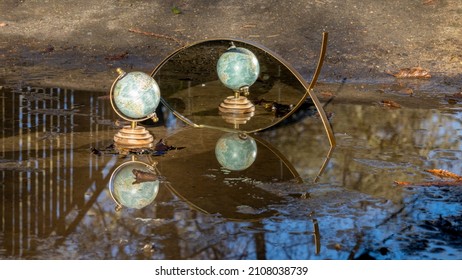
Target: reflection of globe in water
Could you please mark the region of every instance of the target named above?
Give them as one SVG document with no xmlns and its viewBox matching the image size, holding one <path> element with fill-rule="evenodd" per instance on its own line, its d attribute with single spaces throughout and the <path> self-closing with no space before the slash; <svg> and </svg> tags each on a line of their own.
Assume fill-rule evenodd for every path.
<svg viewBox="0 0 462 280">
<path fill-rule="evenodd" d="M 114 92 L 114 101 L 117 108 L 125 117 L 133 119 L 140 119 L 155 113 L 157 107 L 160 101 L 160 90 L 158 85 L 152 77 L 142 72 L 130 72 L 117 81 L 114 87 L 113 94 Z"/>
<path fill-rule="evenodd" d="M 216 157 L 219 163 L 225 168 L 234 171 L 240 171 L 246 169 L 252 165 L 256 158 L 257 152 L 257 146 L 255 141 L 253 138 L 246 135 L 235 133 L 228 133 L 223 136 L 218 140 L 216 144 L 215 151 Z"/>
<path fill-rule="evenodd" d="M 110 181 L 110 187 L 113 197 L 118 204 L 130 208 L 140 209 L 152 203 L 157 195 L 159 188 L 159 180 L 142 180 L 138 183 L 135 174 L 137 172 L 151 175 L 151 179 L 157 176 L 148 167 L 150 166 L 141 162 L 133 161 L 120 165 L 114 172 Z"/>
<path fill-rule="evenodd" d="M 260 70 L 258 59 L 251 51 L 245 48 L 237 47 L 232 46 L 220 56 L 217 65 L 217 70 L 219 79 L 225 86 L 235 91 L 239 90 L 242 86 L 250 86 L 257 80 Z"/>
</svg>

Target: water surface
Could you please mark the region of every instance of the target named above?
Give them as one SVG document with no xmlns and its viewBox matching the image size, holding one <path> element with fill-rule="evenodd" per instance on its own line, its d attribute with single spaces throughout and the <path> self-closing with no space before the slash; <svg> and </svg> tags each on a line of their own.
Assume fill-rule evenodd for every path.
<svg viewBox="0 0 462 280">
<path fill-rule="evenodd" d="M 1 121 L 0 126 L 0 258 L 5 259 L 346 259 L 367 258 L 390 259 L 460 259 L 462 250 L 461 186 L 432 185 L 427 182 L 442 181 L 425 170 L 442 169 L 461 174 L 461 112 L 457 105 L 443 109 L 387 108 L 375 103 L 358 105 L 332 102 L 326 107 L 339 145 L 330 154 L 328 141 L 320 120 L 312 108 L 297 113 L 298 118 L 254 135 L 258 143 L 257 161 L 249 169 L 237 172 L 223 169 L 214 158 L 215 142 L 223 132 L 188 128 L 166 111 L 161 112 L 161 122 L 144 124 L 158 140 L 163 139 L 169 145 L 183 148 L 169 151 L 162 155 L 140 155 L 135 159 L 155 166 L 165 178 L 153 203 L 141 209 L 124 209 L 117 211 L 108 186 L 112 171 L 132 157 L 96 152 L 111 145 L 113 137 L 122 123 L 114 113 L 104 92 L 86 92 L 60 88 L 4 87 L 0 90 Z M 411 182 L 409 186 L 396 185 L 394 181 Z"/>
</svg>

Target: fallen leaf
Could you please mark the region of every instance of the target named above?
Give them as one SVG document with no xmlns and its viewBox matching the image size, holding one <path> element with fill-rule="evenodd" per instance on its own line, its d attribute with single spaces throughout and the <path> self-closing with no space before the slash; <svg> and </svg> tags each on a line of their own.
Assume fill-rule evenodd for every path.
<svg viewBox="0 0 462 280">
<path fill-rule="evenodd" d="M 414 90 L 406 85 L 407 84 L 400 83 L 396 83 L 398 84 L 392 84 L 391 86 L 376 90 L 376 92 L 381 93 L 388 93 L 404 95 L 412 96 L 414 94 Z"/>
<path fill-rule="evenodd" d="M 438 187 L 451 186 L 462 186 L 462 176 L 459 175 L 446 170 L 440 169 L 427 169 L 429 170 L 424 170 L 427 172 L 442 178 L 450 179 L 448 180 L 440 180 L 423 182 L 415 183 L 398 181 L 394 181 L 395 184 L 401 186 L 434 186 Z"/>
<path fill-rule="evenodd" d="M 0 27 L 4 27 L 8 26 L 8 24 L 4 22 L 0 22 Z"/>
<path fill-rule="evenodd" d="M 412 88 L 406 88 L 398 92 L 400 93 L 409 95 L 413 95 L 414 92 Z"/>
<path fill-rule="evenodd" d="M 381 103 L 384 106 L 390 108 L 401 108 L 401 105 L 394 101 L 390 100 L 382 100 Z"/>
<path fill-rule="evenodd" d="M 440 180 L 438 181 L 419 182 L 417 183 L 405 182 L 401 182 L 395 181 L 395 184 L 405 187 L 406 186 L 414 186 L 419 187 L 417 186 L 428 187 L 432 186 L 439 187 L 453 187 L 462 186 L 462 181 L 458 180 L 457 181 L 447 180 Z"/>
<path fill-rule="evenodd" d="M 420 67 L 414 67 L 410 68 L 406 68 L 400 69 L 401 70 L 397 73 L 391 73 L 389 70 L 385 73 L 392 75 L 397 78 L 431 78 L 431 75 L 428 70 L 425 69 Z"/>
<path fill-rule="evenodd" d="M 102 152 L 99 150 L 93 147 L 91 147 L 90 150 L 91 153 L 95 155 L 100 156 L 102 155 Z"/>
<path fill-rule="evenodd" d="M 448 98 L 447 100 L 448 104 L 453 105 L 457 104 L 458 102 L 458 100 L 452 98 Z"/>
<path fill-rule="evenodd" d="M 183 147 L 177 147 L 169 145 L 167 145 L 166 141 L 164 139 L 160 139 L 156 144 L 154 150 L 158 152 L 163 152 L 171 150 L 179 150 L 185 148 Z"/>
<path fill-rule="evenodd" d="M 462 176 L 459 175 L 448 171 L 447 170 L 437 169 L 428 169 L 430 170 L 425 170 L 425 171 L 442 178 L 448 178 L 453 179 L 458 181 L 462 181 Z"/>
<path fill-rule="evenodd" d="M 462 92 L 458 92 L 460 93 L 456 93 L 452 94 L 452 97 L 457 98 L 461 98 L 462 100 Z"/>
<path fill-rule="evenodd" d="M 407 186 L 412 185 L 412 183 L 403 181 L 394 181 L 394 184 L 401 186 Z"/>
<path fill-rule="evenodd" d="M 423 5 L 435 5 L 437 1 L 438 0 L 425 0 L 423 3 Z"/>
<path fill-rule="evenodd" d="M 320 93 L 322 94 L 321 95 L 325 97 L 330 97 L 334 96 L 334 93 L 330 91 L 324 91 Z"/>
<path fill-rule="evenodd" d="M 44 53 L 50 53 L 54 51 L 55 50 L 54 46 L 50 45 L 49 45 L 41 52 Z"/>
<path fill-rule="evenodd" d="M 178 15 L 182 13 L 182 12 L 178 7 L 174 6 L 171 10 L 173 14 Z"/>
<path fill-rule="evenodd" d="M 446 94 L 445 99 L 449 104 L 453 105 L 462 102 L 462 92 L 458 92 L 460 93 L 455 93 L 451 95 L 447 95 Z"/>
<path fill-rule="evenodd" d="M 165 177 L 160 175 L 158 175 L 153 172 L 148 172 L 141 170 L 137 169 L 133 169 L 132 172 L 135 177 L 135 181 L 131 183 L 133 184 L 133 185 L 142 183 L 147 182 L 161 181 L 165 181 Z"/>
</svg>

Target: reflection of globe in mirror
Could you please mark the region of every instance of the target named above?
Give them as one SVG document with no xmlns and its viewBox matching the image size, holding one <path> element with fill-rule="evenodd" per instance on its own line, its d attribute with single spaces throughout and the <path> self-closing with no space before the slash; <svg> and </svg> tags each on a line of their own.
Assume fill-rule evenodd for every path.
<svg viewBox="0 0 462 280">
<path fill-rule="evenodd" d="M 217 70 L 220 81 L 227 87 L 235 91 L 239 90 L 243 87 L 250 87 L 257 80 L 260 70 L 258 59 L 251 51 L 245 48 L 232 46 L 224 53 L 220 57 L 217 64 Z"/>
<path fill-rule="evenodd" d="M 154 114 L 160 101 L 160 90 L 158 85 L 152 77 L 142 72 L 131 72 L 125 74 L 121 79 L 116 82 L 113 92 L 114 94 L 114 101 L 117 108 L 125 117 L 135 119 L 145 118 L 147 116 Z"/>
<path fill-rule="evenodd" d="M 244 170 L 251 166 L 255 160 L 257 155 L 257 146 L 255 140 L 251 137 L 244 134 L 233 133 L 229 133 L 224 135 L 217 141 L 215 149 L 215 154 L 217 159 L 221 166 L 227 169 L 234 171 L 239 171 Z"/>
<path fill-rule="evenodd" d="M 141 162 L 133 161 L 120 165 L 114 172 L 110 181 L 110 189 L 114 199 L 119 205 L 131 208 L 141 209 L 141 208 L 145 207 L 153 202 L 158 193 L 160 183 L 155 173 L 151 170 L 147 164 Z M 141 174 L 142 179 L 137 178 L 136 174 Z"/>
</svg>

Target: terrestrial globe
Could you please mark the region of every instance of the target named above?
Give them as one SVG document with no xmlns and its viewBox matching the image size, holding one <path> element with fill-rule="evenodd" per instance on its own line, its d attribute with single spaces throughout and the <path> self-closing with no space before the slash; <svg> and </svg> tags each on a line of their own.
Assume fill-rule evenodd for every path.
<svg viewBox="0 0 462 280">
<path fill-rule="evenodd" d="M 246 169 L 250 167 L 254 162 L 256 158 L 257 154 L 257 146 L 255 140 L 251 137 L 245 134 L 233 133 L 228 133 L 219 138 L 216 144 L 215 150 L 215 154 L 217 159 L 221 166 L 229 170 L 234 171 L 241 171 Z"/>
<path fill-rule="evenodd" d="M 239 91 L 242 87 L 249 87 L 254 84 L 258 77 L 260 72 L 260 66 L 257 58 L 254 53 L 247 49 L 240 47 L 236 47 L 233 45 L 224 53 L 220 57 L 217 63 L 217 71 L 220 81 L 227 87 L 235 91 Z"/>
<path fill-rule="evenodd" d="M 160 182 L 159 180 L 144 180 L 138 183 L 135 174 L 137 172 L 141 172 L 147 174 L 154 174 L 153 179 L 155 175 L 148 164 L 138 161 L 130 161 L 119 166 L 113 173 L 110 179 L 109 186 L 110 191 L 113 198 L 118 205 L 129 208 L 140 209 L 145 207 L 152 203 L 158 194 Z"/>
<path fill-rule="evenodd" d="M 111 101 L 117 114 L 123 118 L 130 121 L 141 121 L 153 117 L 160 101 L 160 90 L 158 84 L 152 77 L 145 73 L 141 72 L 134 72 L 126 73 L 119 69 L 118 68 L 119 78 L 115 81 L 113 85 Z"/>
</svg>

